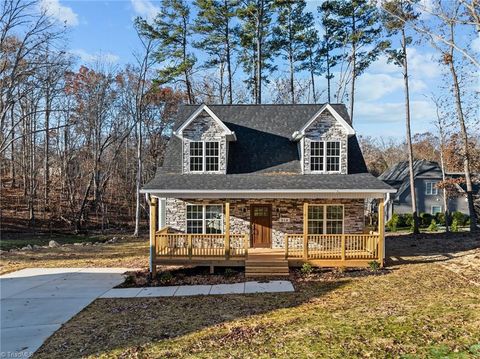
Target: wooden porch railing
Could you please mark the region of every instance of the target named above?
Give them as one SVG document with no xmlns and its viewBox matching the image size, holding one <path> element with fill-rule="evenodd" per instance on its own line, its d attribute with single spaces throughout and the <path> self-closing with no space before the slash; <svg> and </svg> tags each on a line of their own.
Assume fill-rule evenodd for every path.
<svg viewBox="0 0 480 359">
<path fill-rule="evenodd" d="M 227 234 L 198 234 L 168 233 L 165 231 L 158 231 L 155 236 L 156 249 L 155 252 L 157 257 L 162 257 L 177 258 L 175 257 L 202 258 L 216 257 L 228 259 L 231 258 L 246 257 L 248 251 L 249 241 L 248 235 L 244 234 L 230 234 L 227 239 Z"/>
<path fill-rule="evenodd" d="M 298 259 L 303 258 L 308 260 L 323 259 L 331 259 L 347 261 L 350 260 L 364 259 L 379 260 L 380 254 L 379 248 L 381 244 L 379 234 L 346 234 L 306 235 L 306 247 L 304 244 L 305 235 L 301 234 L 287 234 L 285 237 L 285 255 L 287 259 Z"/>
</svg>

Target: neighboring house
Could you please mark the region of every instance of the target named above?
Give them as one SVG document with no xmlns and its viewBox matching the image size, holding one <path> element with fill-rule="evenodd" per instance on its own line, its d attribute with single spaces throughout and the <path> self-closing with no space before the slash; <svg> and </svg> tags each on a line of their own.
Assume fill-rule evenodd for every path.
<svg viewBox="0 0 480 359">
<path fill-rule="evenodd" d="M 425 160 L 414 160 L 414 167 L 415 189 L 417 200 L 417 208 L 418 213 L 425 212 L 433 215 L 439 212 L 445 212 L 443 197 L 443 191 L 435 186 L 442 180 L 442 173 L 441 168 L 438 163 Z M 393 166 L 380 175 L 378 178 L 398 190 L 386 208 L 388 219 L 394 213 L 403 214 L 412 212 L 411 207 L 411 199 L 408 161 L 402 161 Z M 458 195 L 448 199 L 448 211 L 459 211 L 468 215 L 468 205 L 464 185 L 458 185 Z M 463 177 L 464 175 L 460 173 L 446 173 L 446 177 L 453 178 Z M 478 192 L 479 188 L 478 183 L 474 187 L 474 192 Z"/>
<path fill-rule="evenodd" d="M 289 265 L 300 265 L 305 262 L 320 266 L 366 266 L 372 261 L 383 262 L 384 248 L 383 239 L 384 221 L 380 221 L 379 228 L 371 234 L 365 229 L 364 220 L 366 199 L 377 198 L 382 204 L 386 194 L 396 192 L 391 187 L 369 174 L 345 106 L 340 104 L 324 105 L 188 105 L 180 107 L 172 138 L 168 145 L 163 166 L 158 169 L 154 179 L 145 185 L 142 190 L 149 197 L 151 209 L 151 268 L 153 272 L 159 264 L 193 264 L 215 266 L 246 266 L 246 275 L 287 274 Z"/>
</svg>

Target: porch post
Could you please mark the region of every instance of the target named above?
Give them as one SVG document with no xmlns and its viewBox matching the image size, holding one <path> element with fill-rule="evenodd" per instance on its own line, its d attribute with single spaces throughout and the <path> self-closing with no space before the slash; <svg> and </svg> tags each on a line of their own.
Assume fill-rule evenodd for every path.
<svg viewBox="0 0 480 359">
<path fill-rule="evenodd" d="M 385 266 L 384 265 L 384 245 L 385 227 L 384 200 L 385 199 L 381 198 L 379 203 L 378 214 L 378 231 L 379 235 L 378 250 L 378 257 L 380 264 L 381 267 Z"/>
<path fill-rule="evenodd" d="M 303 257 L 304 261 L 308 261 L 308 203 L 304 201 L 303 210 Z"/>
<path fill-rule="evenodd" d="M 226 201 L 225 206 L 225 255 L 226 259 L 229 259 L 230 255 L 230 203 Z"/>
<path fill-rule="evenodd" d="M 151 197 L 150 202 L 150 271 L 153 277 L 156 275 L 156 243 L 157 219 L 157 197 Z"/>
</svg>

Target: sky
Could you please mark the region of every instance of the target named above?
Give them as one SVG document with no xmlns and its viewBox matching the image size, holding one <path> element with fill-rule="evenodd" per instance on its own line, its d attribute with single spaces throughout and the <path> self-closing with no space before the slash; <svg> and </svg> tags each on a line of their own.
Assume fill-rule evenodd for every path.
<svg viewBox="0 0 480 359">
<path fill-rule="evenodd" d="M 147 19 L 152 19 L 158 11 L 159 3 L 154 0 L 117 0 L 113 1 L 79 0 L 42 0 L 44 6 L 52 16 L 60 22 L 66 24 L 68 31 L 68 50 L 77 57 L 79 64 L 91 64 L 100 58 L 119 66 L 134 62 L 133 53 L 140 50 L 140 44 L 133 26 L 133 20 L 137 15 Z M 385 56 L 381 56 L 365 73 L 358 78 L 355 105 L 355 118 L 354 127 L 359 135 L 388 139 L 401 139 L 405 133 L 404 87 L 403 78 L 398 67 L 388 63 Z M 413 133 L 435 132 L 436 110 L 429 98 L 432 94 L 439 92 L 445 80 L 442 76 L 443 66 L 438 63 L 438 54 L 427 42 L 408 48 L 409 57 L 412 128 Z M 308 0 L 307 10 L 314 13 L 321 0 Z M 475 51 L 480 54 L 480 38 L 476 37 L 469 45 Z M 326 87 L 325 78 L 317 78 L 320 87 Z"/>
</svg>

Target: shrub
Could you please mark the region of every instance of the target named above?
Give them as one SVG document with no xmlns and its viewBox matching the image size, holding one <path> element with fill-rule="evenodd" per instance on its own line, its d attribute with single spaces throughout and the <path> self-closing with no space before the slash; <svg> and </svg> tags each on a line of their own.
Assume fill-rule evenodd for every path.
<svg viewBox="0 0 480 359">
<path fill-rule="evenodd" d="M 226 268 L 224 272 L 224 276 L 227 278 L 232 277 L 236 274 L 236 271 L 230 268 Z"/>
<path fill-rule="evenodd" d="M 457 220 L 457 224 L 458 226 L 462 226 L 466 225 L 469 218 L 468 217 L 468 216 L 459 211 L 454 211 L 452 214 L 452 219 L 455 220 L 455 219 Z"/>
<path fill-rule="evenodd" d="M 409 213 L 403 214 L 404 226 L 413 227 L 413 214 Z"/>
<path fill-rule="evenodd" d="M 376 261 L 372 261 L 368 263 L 370 270 L 376 272 L 374 271 L 378 271 L 380 268 L 380 263 Z"/>
<path fill-rule="evenodd" d="M 441 212 L 439 212 L 435 214 L 435 220 L 438 224 L 443 225 L 447 224 L 446 223 L 445 218 L 445 213 Z"/>
<path fill-rule="evenodd" d="M 312 265 L 308 263 L 304 263 L 301 268 L 301 274 L 305 276 L 306 276 L 310 275 L 313 271 L 313 269 Z"/>
<path fill-rule="evenodd" d="M 431 214 L 425 212 L 421 212 L 423 213 L 420 213 L 420 226 L 423 227 L 427 227 L 430 225 L 433 218 Z"/>
<path fill-rule="evenodd" d="M 387 228 L 391 231 L 394 232 L 396 231 L 400 220 L 400 216 L 398 214 L 394 213 L 391 218 L 386 224 Z"/>
<path fill-rule="evenodd" d="M 453 232 L 457 232 L 459 231 L 459 227 L 458 220 L 455 218 L 454 218 L 451 224 L 450 230 Z"/>
<path fill-rule="evenodd" d="M 429 231 L 433 232 L 438 230 L 438 225 L 436 221 L 434 220 L 436 219 L 432 219 L 432 220 L 428 228 Z"/>
<path fill-rule="evenodd" d="M 173 279 L 173 274 L 172 276 L 171 272 L 167 271 L 168 272 L 162 272 L 159 277 L 159 279 L 160 283 L 165 284 L 169 284 Z"/>
</svg>

